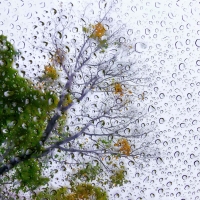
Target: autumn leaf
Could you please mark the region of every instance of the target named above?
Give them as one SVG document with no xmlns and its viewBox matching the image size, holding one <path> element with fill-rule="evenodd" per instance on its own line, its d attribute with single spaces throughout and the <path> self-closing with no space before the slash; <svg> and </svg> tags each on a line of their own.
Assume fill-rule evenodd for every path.
<svg viewBox="0 0 200 200">
<path fill-rule="evenodd" d="M 45 67 L 45 72 L 46 76 L 54 80 L 58 78 L 58 74 L 54 66 L 48 65 L 46 66 Z"/>
<path fill-rule="evenodd" d="M 131 147 L 128 141 L 126 140 L 128 139 L 122 138 L 118 140 L 117 143 L 114 144 L 114 146 L 120 147 L 119 151 L 124 154 L 128 156 L 129 156 L 131 151 Z"/>
<path fill-rule="evenodd" d="M 106 30 L 102 24 L 100 23 L 97 24 L 92 26 L 94 29 L 94 31 L 92 35 L 91 36 L 91 37 L 96 38 L 100 38 L 104 35 L 105 35 Z"/>
<path fill-rule="evenodd" d="M 120 96 L 123 96 L 123 91 L 122 87 L 120 83 L 114 83 L 115 94 L 120 94 Z"/>
</svg>

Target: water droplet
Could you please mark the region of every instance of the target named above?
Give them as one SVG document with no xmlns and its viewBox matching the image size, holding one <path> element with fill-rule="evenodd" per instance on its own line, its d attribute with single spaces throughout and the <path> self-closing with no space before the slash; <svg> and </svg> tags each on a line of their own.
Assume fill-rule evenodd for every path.
<svg viewBox="0 0 200 200">
<path fill-rule="evenodd" d="M 200 60 L 197 60 L 196 62 L 197 66 L 200 66 Z"/>
<path fill-rule="evenodd" d="M 8 133 L 8 129 L 4 129 L 3 128 L 2 133 Z"/>
<path fill-rule="evenodd" d="M 160 8 L 161 3 L 159 2 L 155 2 L 155 6 L 156 8 Z"/>
<path fill-rule="evenodd" d="M 183 30 L 184 28 L 184 26 L 182 24 L 179 28 L 179 30 Z"/>
<path fill-rule="evenodd" d="M 137 173 L 136 172 L 135 177 L 139 177 L 140 175 L 141 174 Z"/>
<path fill-rule="evenodd" d="M 197 124 L 197 120 L 193 120 L 192 123 L 192 125 L 196 125 Z"/>
<path fill-rule="evenodd" d="M 120 195 L 117 193 L 114 195 L 115 198 L 119 198 Z"/>
<path fill-rule="evenodd" d="M 10 121 L 12 122 L 7 123 L 7 127 L 10 128 L 14 127 L 17 123 L 16 121 Z"/>
<path fill-rule="evenodd" d="M 157 165 L 158 164 L 160 164 L 164 163 L 161 157 L 158 157 L 156 160 Z"/>
<path fill-rule="evenodd" d="M 176 138 L 172 138 L 172 143 L 176 143 Z"/>
<path fill-rule="evenodd" d="M 188 38 L 186 41 L 186 45 L 189 45 L 190 44 L 190 40 Z"/>
<path fill-rule="evenodd" d="M 155 142 L 156 144 L 160 144 L 161 142 L 160 138 L 159 140 L 158 138 Z"/>
<path fill-rule="evenodd" d="M 176 99 L 177 101 L 181 101 L 182 100 L 182 96 L 181 95 L 177 95 Z"/>
<path fill-rule="evenodd" d="M 4 91 L 4 96 L 7 97 L 14 95 L 14 92 L 12 91 L 6 91 L 5 93 Z"/>
<path fill-rule="evenodd" d="M 195 41 L 195 45 L 198 47 L 200 47 L 200 39 L 198 39 Z"/>
<path fill-rule="evenodd" d="M 136 164 L 132 161 L 129 161 L 128 164 L 130 166 L 134 166 Z"/>
<path fill-rule="evenodd" d="M 134 13 L 135 12 L 137 11 L 137 7 L 136 6 L 132 6 L 131 9 Z"/>
<path fill-rule="evenodd" d="M 160 118 L 159 121 L 160 124 L 163 124 L 165 122 L 164 118 Z"/>
<path fill-rule="evenodd" d="M 162 145 L 167 146 L 168 144 L 168 142 L 166 141 L 162 143 L 164 144 Z"/>
<path fill-rule="evenodd" d="M 75 33 L 78 32 L 78 28 L 76 27 L 74 27 L 72 31 Z"/>
<path fill-rule="evenodd" d="M 174 72 L 172 75 L 173 78 L 176 78 L 177 76 L 176 72 L 175 74 Z"/>
<path fill-rule="evenodd" d="M 179 64 L 179 67 L 180 71 L 183 71 L 186 67 L 184 63 L 180 63 L 182 64 Z"/>
<path fill-rule="evenodd" d="M 156 110 L 153 106 L 149 106 L 148 111 L 149 112 L 154 112 Z"/>
<path fill-rule="evenodd" d="M 6 63 L 4 61 L 0 60 L 0 66 L 2 66 Z"/>
<path fill-rule="evenodd" d="M 131 29 L 130 28 L 127 32 L 128 35 L 132 35 L 133 34 L 133 30 Z"/>
<path fill-rule="evenodd" d="M 119 104 L 123 102 L 121 98 L 117 98 L 116 101 L 117 104 Z"/>
<path fill-rule="evenodd" d="M 156 175 L 156 170 L 153 170 L 152 173 L 152 175 Z"/>
<path fill-rule="evenodd" d="M 160 99 L 163 99 L 165 97 L 164 93 L 162 93 L 159 95 Z"/>
<path fill-rule="evenodd" d="M 170 82 L 171 86 L 175 86 L 176 84 L 176 82 L 174 80 Z"/>
<path fill-rule="evenodd" d="M 172 185 L 172 182 L 171 181 L 166 184 L 168 187 Z"/>
<path fill-rule="evenodd" d="M 19 42 L 17 46 L 18 46 L 18 49 L 24 49 L 25 48 L 25 44 L 22 40 L 21 42 Z"/>
<path fill-rule="evenodd" d="M 127 40 L 123 37 L 120 37 L 119 40 L 120 43 L 125 43 L 126 41 Z"/>
<path fill-rule="evenodd" d="M 22 126 L 22 128 L 27 129 L 27 124 L 23 123 Z"/>
<path fill-rule="evenodd" d="M 57 11 L 56 9 L 52 8 L 51 13 L 54 15 L 56 15 Z"/>
<path fill-rule="evenodd" d="M 146 28 L 145 30 L 145 34 L 148 35 L 150 34 L 150 30 Z"/>
<path fill-rule="evenodd" d="M 156 197 L 155 196 L 155 194 L 151 193 L 150 196 L 152 198 Z"/>
<path fill-rule="evenodd" d="M 172 19 L 175 17 L 173 13 L 171 12 L 172 13 L 168 13 L 169 18 Z"/>
<path fill-rule="evenodd" d="M 180 153 L 181 152 L 177 151 L 174 153 L 174 157 L 176 158 L 179 157 Z"/>
<path fill-rule="evenodd" d="M 187 178 L 187 175 L 183 175 L 182 178 L 184 180 L 188 179 Z"/>
<path fill-rule="evenodd" d="M 18 107 L 18 110 L 19 112 L 23 112 L 23 109 L 20 107 Z"/>
<path fill-rule="evenodd" d="M 192 98 L 192 94 L 190 93 L 187 94 L 188 99 L 191 99 Z"/>
<path fill-rule="evenodd" d="M 183 188 L 186 190 L 190 188 L 190 187 L 191 186 L 187 185 Z"/>
<path fill-rule="evenodd" d="M 180 126 L 182 128 L 184 128 L 186 126 L 185 123 L 181 123 Z"/>
<path fill-rule="evenodd" d="M 171 122 L 175 121 L 174 120 L 174 118 L 172 117 L 168 120 Z"/>
<path fill-rule="evenodd" d="M 166 24 L 166 22 L 165 21 L 161 21 L 160 24 L 163 28 Z"/>
<path fill-rule="evenodd" d="M 139 42 L 135 44 L 135 48 L 136 52 L 140 53 L 143 52 L 144 48 L 145 50 L 146 48 L 147 47 L 145 43 L 144 43 Z"/>
<path fill-rule="evenodd" d="M 162 188 L 158 190 L 159 195 L 160 194 L 163 193 L 164 190 Z"/>
<path fill-rule="evenodd" d="M 157 92 L 158 91 L 158 87 L 154 87 L 154 91 Z"/>
<path fill-rule="evenodd" d="M 44 8 L 45 6 L 45 2 L 41 2 L 40 4 L 41 8 Z"/>
<path fill-rule="evenodd" d="M 197 159 L 194 163 L 195 167 L 199 166 L 200 163 Z"/>
<path fill-rule="evenodd" d="M 183 46 L 184 45 L 180 42 L 178 40 L 175 44 L 176 49 L 181 49 Z"/>
<path fill-rule="evenodd" d="M 176 194 L 176 198 L 177 197 L 181 196 L 181 192 L 179 192 Z"/>
</svg>

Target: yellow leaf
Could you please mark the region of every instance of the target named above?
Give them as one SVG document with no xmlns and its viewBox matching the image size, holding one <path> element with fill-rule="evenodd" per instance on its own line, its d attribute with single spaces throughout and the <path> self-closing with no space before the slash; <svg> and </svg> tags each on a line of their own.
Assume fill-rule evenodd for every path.
<svg viewBox="0 0 200 200">
<path fill-rule="evenodd" d="M 105 35 L 106 30 L 102 24 L 100 23 L 97 24 L 92 26 L 94 29 L 94 31 L 91 37 L 97 38 L 95 37 L 99 38 L 103 36 L 104 35 Z"/>
<path fill-rule="evenodd" d="M 120 147 L 119 151 L 124 154 L 128 156 L 129 156 L 131 151 L 131 147 L 129 143 L 126 138 L 122 138 L 118 140 L 117 143 L 114 144 L 114 146 Z"/>
</svg>

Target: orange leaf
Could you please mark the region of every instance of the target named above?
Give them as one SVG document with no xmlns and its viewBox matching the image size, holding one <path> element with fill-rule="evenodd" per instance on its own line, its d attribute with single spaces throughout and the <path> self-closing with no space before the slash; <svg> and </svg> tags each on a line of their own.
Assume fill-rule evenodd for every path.
<svg viewBox="0 0 200 200">
<path fill-rule="evenodd" d="M 93 31 L 92 37 L 96 38 L 97 36 L 99 38 L 103 36 L 104 35 L 105 35 L 106 30 L 102 24 L 100 23 L 97 24 L 92 26 L 94 29 L 94 33 Z"/>
</svg>

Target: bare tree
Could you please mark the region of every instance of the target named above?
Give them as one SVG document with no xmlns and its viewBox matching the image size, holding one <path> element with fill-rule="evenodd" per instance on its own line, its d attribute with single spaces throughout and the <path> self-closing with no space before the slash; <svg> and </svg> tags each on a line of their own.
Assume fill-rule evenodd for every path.
<svg viewBox="0 0 200 200">
<path fill-rule="evenodd" d="M 122 24 L 115 30 L 109 17 L 110 9 L 105 12 L 104 16 L 89 23 L 85 14 L 81 17 L 79 27 L 74 27 L 68 16 L 64 15 L 63 7 L 59 10 L 53 9 L 54 17 L 44 25 L 43 40 L 39 47 L 34 44 L 34 48 L 41 52 L 49 54 L 49 62 L 44 68 L 44 75 L 38 78 L 37 90 L 52 91 L 60 97 L 54 112 L 49 112 L 51 116 L 42 135 L 37 140 L 35 146 L 17 154 L 13 155 L 13 157 L 0 165 L 0 174 L 2 175 L 24 162 L 30 159 L 35 159 L 42 164 L 46 158 L 51 159 L 57 163 L 68 165 L 76 169 L 76 172 L 68 175 L 70 182 L 77 178 L 83 181 L 91 181 L 96 179 L 102 182 L 101 172 L 110 175 L 110 186 L 123 184 L 123 179 L 120 183 L 116 178 L 120 171 L 124 173 L 126 164 L 128 163 L 133 165 L 142 162 L 151 156 L 150 148 L 151 142 L 151 137 L 146 137 L 152 132 L 152 128 L 140 122 L 145 119 L 146 112 L 144 107 L 137 106 L 145 100 L 145 91 L 141 90 L 148 84 L 149 79 L 144 77 L 144 72 L 134 59 L 134 55 L 139 53 L 137 47 L 139 43 L 131 43 L 123 34 L 127 27 Z M 64 119 L 64 124 L 61 129 L 57 127 L 60 119 Z M 7 152 L 2 155 L 2 160 L 5 160 Z M 67 35 L 69 31 L 72 35 Z M 80 34 L 80 27 L 82 31 Z"/>
</svg>

